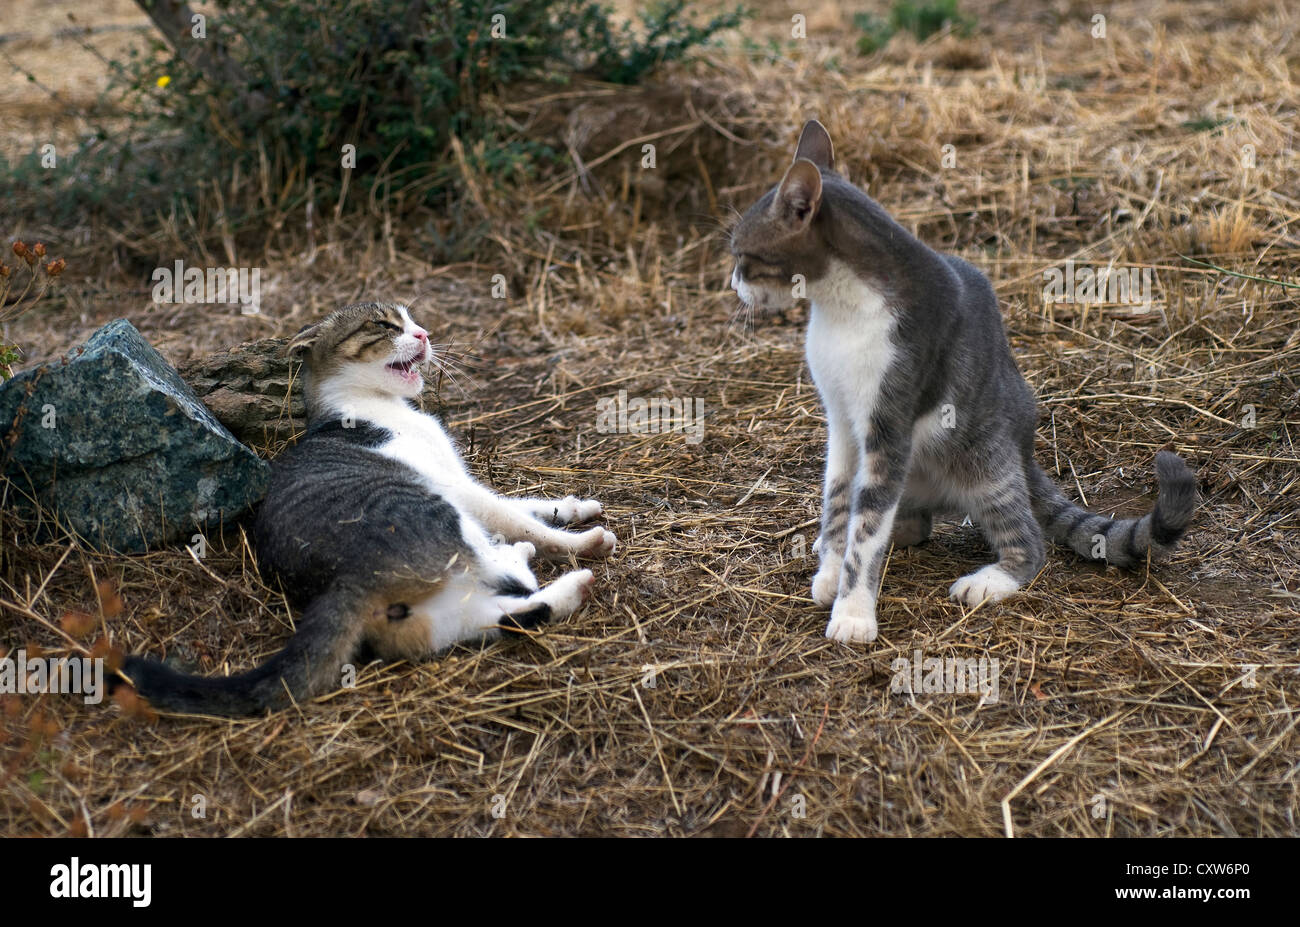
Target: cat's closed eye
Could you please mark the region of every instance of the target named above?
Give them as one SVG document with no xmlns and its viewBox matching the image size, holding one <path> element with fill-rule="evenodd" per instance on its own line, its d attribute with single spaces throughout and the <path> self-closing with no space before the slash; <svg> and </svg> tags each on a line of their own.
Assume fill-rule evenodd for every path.
<svg viewBox="0 0 1300 927">
<path fill-rule="evenodd" d="M 372 320 L 372 324 L 378 327 L 398 332 L 403 332 L 403 327 L 401 326 L 386 320 Z"/>
</svg>

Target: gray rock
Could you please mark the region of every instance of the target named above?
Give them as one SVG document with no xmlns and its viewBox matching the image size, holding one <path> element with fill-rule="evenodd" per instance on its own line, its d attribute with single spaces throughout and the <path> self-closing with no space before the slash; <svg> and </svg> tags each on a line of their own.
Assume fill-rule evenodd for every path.
<svg viewBox="0 0 1300 927">
<path fill-rule="evenodd" d="M 229 350 L 205 355 L 179 365 L 179 373 L 218 420 L 242 442 L 272 456 L 281 447 L 306 429 L 301 366 L 284 355 L 288 339 L 275 338 L 242 344 Z"/>
<path fill-rule="evenodd" d="M 179 375 L 127 320 L 119 319 L 107 324 L 67 357 L 18 375 L 0 388 L 0 469 L 11 481 L 4 503 L 24 505 L 21 496 L 29 496 L 55 515 L 61 527 L 70 529 L 98 548 L 133 553 L 178 540 L 188 543 L 195 531 L 210 531 L 240 514 L 264 495 L 270 467 L 222 426 Z"/>
</svg>

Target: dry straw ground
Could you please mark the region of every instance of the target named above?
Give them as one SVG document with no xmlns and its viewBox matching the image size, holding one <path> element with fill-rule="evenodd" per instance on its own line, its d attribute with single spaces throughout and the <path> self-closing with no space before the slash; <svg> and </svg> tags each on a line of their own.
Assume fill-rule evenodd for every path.
<svg viewBox="0 0 1300 927">
<path fill-rule="evenodd" d="M 12 216 L 14 234 L 56 242 L 72 264 L 65 292 L 9 330 L 38 360 L 69 348 L 110 317 L 126 315 L 173 360 L 293 329 L 359 296 L 414 299 L 429 327 L 471 354 L 472 368 L 434 396 L 478 476 L 504 491 L 596 495 L 622 543 L 585 612 L 527 642 L 458 650 L 424 665 L 366 666 L 356 687 L 261 721 L 149 718 L 68 698 L 5 702 L 0 825 L 6 834 L 493 835 L 1295 835 L 1300 746 L 1296 408 L 1300 370 L 1296 121 L 1299 11 L 1285 2 L 1121 3 L 1108 7 L 1105 39 L 1091 36 L 1091 3 L 964 2 L 979 24 L 972 37 L 899 38 L 873 58 L 856 55 L 848 11 L 810 3 L 806 41 L 788 42 L 792 4 L 763 3 L 749 37 L 783 40 L 777 51 L 744 51 L 739 40 L 644 91 L 595 86 L 512 94 L 499 102 L 526 134 L 563 140 L 582 163 L 508 192 L 466 172 L 459 224 L 485 233 L 473 262 L 431 264 L 416 232 L 453 229 L 452 216 L 372 213 L 307 235 L 294 215 L 264 251 L 229 258 L 264 267 L 264 315 L 151 305 L 141 266 L 109 229 L 43 229 L 39 216 Z M 947 523 L 924 548 L 892 552 L 884 581 L 880 639 L 873 646 L 845 647 L 822 637 L 827 615 L 808 601 L 824 427 L 802 357 L 803 307 L 745 326 L 727 289 L 726 224 L 782 171 L 801 121 L 816 114 L 830 129 L 846 172 L 928 242 L 971 259 L 994 280 L 1018 360 L 1041 399 L 1040 460 L 1096 511 L 1142 512 L 1151 502 L 1153 454 L 1170 446 L 1198 470 L 1204 509 L 1173 562 L 1133 574 L 1098 568 L 1058 550 L 1023 597 L 968 612 L 945 598 L 948 583 L 990 556 L 973 527 Z M 280 646 L 293 620 L 280 598 L 260 583 L 237 525 L 198 563 L 182 550 L 113 558 L 61 543 L 32 547 L 6 517 L 0 595 L 6 604 L 1 644 L 70 645 L 42 624 L 79 609 L 95 617 L 76 639 L 171 655 L 211 673 L 245 668 Z M 1081 264 L 1155 268 L 1151 307 L 1044 305 L 1042 270 L 1071 258 Z M 891 695 L 891 662 L 921 649 L 927 657 L 995 657 L 1001 662 L 1001 701 L 981 706 L 972 695 Z M 633 396 L 699 397 L 709 413 L 704 436 L 597 434 L 595 403 L 623 388 Z M 18 102 L 8 89 L 2 114 L 9 140 L 71 132 L 77 114 Z M 41 74 L 79 53 L 66 39 L 12 42 L 7 53 Z M 492 274 L 508 276 L 512 299 L 490 299 Z M 1245 279 L 1182 260 L 1180 254 L 1274 282 Z M 639 169 L 642 143 L 657 145 L 657 169 Z M 153 239 L 164 264 L 176 257 L 164 230 Z"/>
</svg>

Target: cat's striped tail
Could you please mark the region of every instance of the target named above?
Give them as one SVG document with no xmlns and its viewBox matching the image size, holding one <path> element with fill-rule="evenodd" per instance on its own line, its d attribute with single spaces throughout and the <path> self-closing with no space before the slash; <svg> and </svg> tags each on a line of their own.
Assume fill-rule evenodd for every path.
<svg viewBox="0 0 1300 927">
<path fill-rule="evenodd" d="M 1090 512 L 1069 501 L 1046 473 L 1033 461 L 1029 462 L 1029 486 L 1034 513 L 1048 538 L 1086 558 L 1128 568 L 1140 566 L 1147 561 L 1149 552 L 1153 561 L 1169 553 L 1186 531 L 1196 507 L 1196 478 L 1183 460 L 1173 453 L 1162 451 L 1154 458 L 1159 486 L 1155 506 L 1151 512 L 1138 518 L 1110 518 Z"/>
<path fill-rule="evenodd" d="M 211 677 L 183 674 L 152 658 L 129 656 L 123 663 L 122 671 L 131 681 L 137 693 L 156 709 L 171 712 L 241 718 L 289 706 L 291 698 L 297 702 L 340 687 L 344 667 L 358 647 L 364 628 L 364 618 L 376 592 L 341 582 L 311 602 L 299 622 L 298 630 L 283 649 L 260 666 L 242 674 L 225 677 Z"/>
</svg>

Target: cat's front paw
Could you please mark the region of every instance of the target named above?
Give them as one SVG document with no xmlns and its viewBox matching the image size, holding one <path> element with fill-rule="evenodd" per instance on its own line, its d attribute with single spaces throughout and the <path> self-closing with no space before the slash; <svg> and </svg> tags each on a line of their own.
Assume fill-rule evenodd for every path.
<svg viewBox="0 0 1300 927">
<path fill-rule="evenodd" d="M 555 526 L 578 525 L 592 520 L 603 514 L 603 506 L 595 499 L 581 499 L 571 495 L 552 503 L 549 509 L 538 510 L 538 516 Z"/>
<path fill-rule="evenodd" d="M 974 607 L 984 601 L 998 602 L 1016 593 L 1020 587 L 1019 582 L 996 564 L 991 564 L 954 582 L 949 591 L 950 597 L 970 607 Z"/>
<path fill-rule="evenodd" d="M 825 633 L 827 638 L 846 643 L 868 643 L 874 641 L 878 633 L 878 627 L 873 608 L 862 609 L 862 604 L 843 599 L 836 602 L 832 612 L 832 616 Z"/>
<path fill-rule="evenodd" d="M 596 527 L 577 534 L 560 533 L 557 537 L 563 537 L 563 541 L 558 540 L 544 545 L 544 552 L 550 559 L 564 559 L 571 553 L 582 559 L 602 559 L 613 555 L 617 545 L 616 536 L 604 528 Z"/>
<path fill-rule="evenodd" d="M 584 532 L 578 536 L 579 544 L 576 552 L 579 557 L 594 559 L 599 559 L 611 556 L 615 551 L 617 544 L 615 534 L 605 529 L 597 527 Z"/>
<path fill-rule="evenodd" d="M 838 558 L 822 562 L 813 580 L 811 591 L 812 598 L 815 604 L 821 607 L 831 607 L 835 601 L 839 586 L 842 562 Z"/>
<path fill-rule="evenodd" d="M 575 497 L 566 497 L 566 502 L 572 501 L 573 508 L 570 524 L 580 524 L 598 518 L 603 514 L 603 506 L 599 501 L 592 499 L 579 499 Z"/>
</svg>

